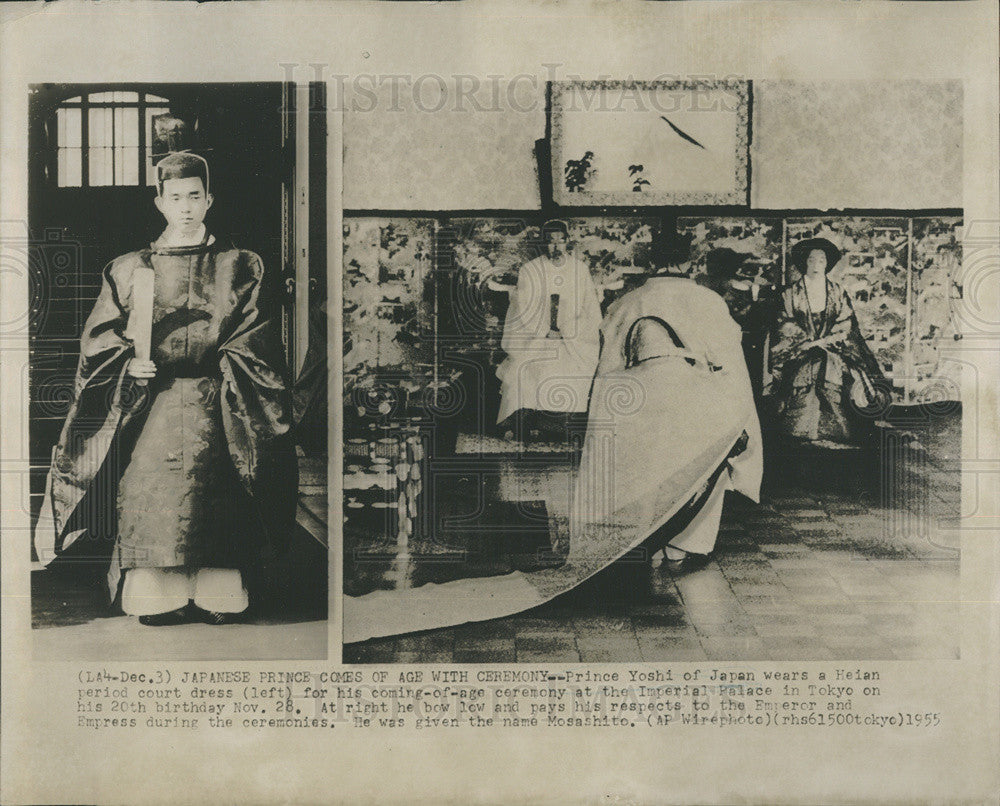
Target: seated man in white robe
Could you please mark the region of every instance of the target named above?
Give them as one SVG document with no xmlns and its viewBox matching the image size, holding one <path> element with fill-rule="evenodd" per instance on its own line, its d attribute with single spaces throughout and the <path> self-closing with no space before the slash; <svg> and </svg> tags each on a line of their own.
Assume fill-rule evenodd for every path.
<svg viewBox="0 0 1000 806">
<path fill-rule="evenodd" d="M 519 411 L 527 422 L 522 438 L 538 437 L 542 423 L 556 421 L 563 415 L 586 412 L 592 382 L 599 358 L 601 314 L 597 291 L 587 264 L 569 250 L 567 226 L 559 220 L 543 224 L 542 232 L 547 253 L 524 264 L 519 271 L 516 289 L 511 292 L 501 345 L 507 355 L 496 371 L 501 383 L 501 401 L 497 422 L 502 423 Z"/>
</svg>

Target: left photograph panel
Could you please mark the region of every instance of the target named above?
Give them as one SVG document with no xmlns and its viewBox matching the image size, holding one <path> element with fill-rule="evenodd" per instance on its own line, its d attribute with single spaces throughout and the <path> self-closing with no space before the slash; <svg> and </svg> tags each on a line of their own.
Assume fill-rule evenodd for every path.
<svg viewBox="0 0 1000 806">
<path fill-rule="evenodd" d="M 31 585 L 34 656 L 49 660 L 205 660 L 318 659 L 327 657 L 328 579 L 326 322 L 326 119 L 324 86 L 273 82 L 229 84 L 43 84 L 29 88 L 29 259 L 31 266 L 29 399 L 31 462 Z"/>
</svg>

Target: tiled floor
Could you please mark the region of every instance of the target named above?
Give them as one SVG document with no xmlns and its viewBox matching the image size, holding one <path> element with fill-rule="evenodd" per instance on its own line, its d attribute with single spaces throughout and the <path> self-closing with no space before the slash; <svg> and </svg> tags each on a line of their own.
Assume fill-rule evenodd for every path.
<svg viewBox="0 0 1000 806">
<path fill-rule="evenodd" d="M 794 660 L 953 658 L 958 657 L 959 414 L 915 427 L 919 446 L 892 440 L 881 455 L 817 449 L 773 458 L 764 501 L 758 506 L 734 495 L 728 499 L 716 551 L 708 566 L 683 575 L 652 568 L 642 558 L 620 561 L 574 591 L 530 612 L 503 619 L 345 646 L 345 662 L 547 662 Z"/>
</svg>

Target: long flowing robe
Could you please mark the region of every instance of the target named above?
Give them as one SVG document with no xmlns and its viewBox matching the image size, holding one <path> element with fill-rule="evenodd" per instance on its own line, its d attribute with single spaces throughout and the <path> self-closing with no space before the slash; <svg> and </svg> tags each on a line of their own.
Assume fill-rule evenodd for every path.
<svg viewBox="0 0 1000 806">
<path fill-rule="evenodd" d="M 222 247 L 209 236 L 200 246 L 169 247 L 160 242 L 117 259 L 104 269 L 101 291 L 83 329 L 73 400 L 53 455 L 42 508 L 34 533 L 37 556 L 46 565 L 81 538 L 115 539 L 109 579 L 114 597 L 121 571 L 143 567 L 213 567 L 242 569 L 245 578 L 258 583 L 294 525 L 297 462 L 290 435 L 291 407 L 280 340 L 274 322 L 263 312 L 260 297 L 264 271 L 260 258 L 252 252 Z M 140 267 L 154 269 L 151 358 L 157 366 L 157 377 L 143 387 L 125 369 L 136 353 L 127 328 L 133 305 L 133 276 Z"/>
<path fill-rule="evenodd" d="M 849 443 L 859 441 L 869 420 L 862 415 L 864 409 L 876 406 L 883 392 L 884 377 L 877 360 L 862 335 L 852 304 L 845 290 L 828 276 L 826 282 L 826 303 L 821 313 L 811 311 L 804 277 L 783 291 L 781 308 L 772 335 L 771 358 L 772 389 L 775 397 L 779 428 L 788 435 L 814 441 L 826 439 L 836 442 Z M 819 344 L 805 345 L 819 339 Z"/>
<path fill-rule="evenodd" d="M 663 541 L 691 553 L 708 554 L 714 547 L 726 488 L 736 490 L 758 501 L 764 461 L 759 424 L 741 344 L 742 333 L 721 296 L 685 278 L 656 277 L 618 300 L 608 311 L 603 327 L 604 346 L 594 385 L 587 431 L 578 477 L 571 540 L 574 552 L 589 553 L 588 543 L 603 544 L 609 531 L 630 535 L 633 541 L 649 536 L 676 514 L 678 504 L 694 498 L 694 510 L 680 532 L 661 536 Z M 689 480 L 692 469 L 702 485 L 697 489 L 678 489 L 678 478 Z"/>
<path fill-rule="evenodd" d="M 571 253 L 556 261 L 544 256 L 531 260 L 520 268 L 516 289 L 511 293 L 501 344 L 507 356 L 496 370 L 501 383 L 501 401 L 497 423 L 501 422 L 520 409 L 556 412 L 583 412 L 587 410 L 589 392 L 599 357 L 601 313 L 596 288 L 586 264 Z M 557 333 L 551 329 L 550 305 L 553 294 L 558 298 L 556 319 Z"/>
<path fill-rule="evenodd" d="M 563 505 L 556 494 L 545 500 L 554 545 L 566 536 L 565 561 L 559 568 L 379 591 L 344 599 L 344 642 L 350 643 L 371 638 L 506 616 L 543 603 L 576 586 L 637 547 L 676 516 L 686 516 L 679 534 L 669 534 L 671 544 L 689 551 L 706 553 L 715 542 L 725 489 L 736 489 L 757 501 L 762 471 L 759 425 L 740 343 L 740 332 L 720 296 L 686 279 L 655 278 L 621 298 L 609 310 L 603 328 L 605 342 L 591 395 L 587 430 L 572 503 Z M 653 316 L 666 321 L 685 346 L 657 356 L 647 346 L 637 348 L 634 362 L 629 360 L 629 332 L 636 321 Z"/>
</svg>

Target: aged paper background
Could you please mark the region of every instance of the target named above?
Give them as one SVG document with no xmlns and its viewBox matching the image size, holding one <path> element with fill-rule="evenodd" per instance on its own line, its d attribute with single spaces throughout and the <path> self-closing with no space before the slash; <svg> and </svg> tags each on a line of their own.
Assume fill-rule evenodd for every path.
<svg viewBox="0 0 1000 806">
<path fill-rule="evenodd" d="M 1000 564 L 997 487 L 998 265 L 993 261 L 964 283 L 982 332 L 965 342 L 978 373 L 966 382 L 963 492 L 961 661 L 881 663 L 898 699 L 943 715 L 941 727 L 916 734 L 853 729 L 637 731 L 621 737 L 606 731 L 454 732 L 345 731 L 276 733 L 146 730 L 125 735 L 74 727 L 76 664 L 31 662 L 26 516 L 22 495 L 27 437 L 26 338 L 4 336 L 2 347 L 3 605 L 2 799 L 4 803 L 425 802 L 761 802 L 997 802 L 1000 713 L 997 581 Z M 3 11 L 0 113 L 0 202 L 4 227 L 26 220 L 27 90 L 30 83 L 108 81 L 270 81 L 326 79 L 339 74 L 525 74 L 545 80 L 546 63 L 583 76 L 717 75 L 769 79 L 960 79 L 965 83 L 964 204 L 966 226 L 995 239 L 1000 215 L 997 191 L 997 9 L 995 3 L 815 3 L 777 2 L 391 5 L 287 2 L 220 7 L 189 4 L 16 5 Z M 332 113 L 329 146 L 329 299 L 339 301 L 341 154 L 337 117 Z M 23 276 L 3 275 L 2 322 L 16 322 L 28 296 Z M 337 667 L 340 624 L 333 574 L 329 663 L 261 664 L 266 669 Z M 338 522 L 336 478 L 331 479 L 332 523 Z M 330 450 L 330 469 L 340 468 L 340 454 Z M 329 354 L 341 354 L 334 334 Z M 810 669 L 808 663 L 770 665 Z M 331 389 L 342 388 L 334 370 Z"/>
</svg>

